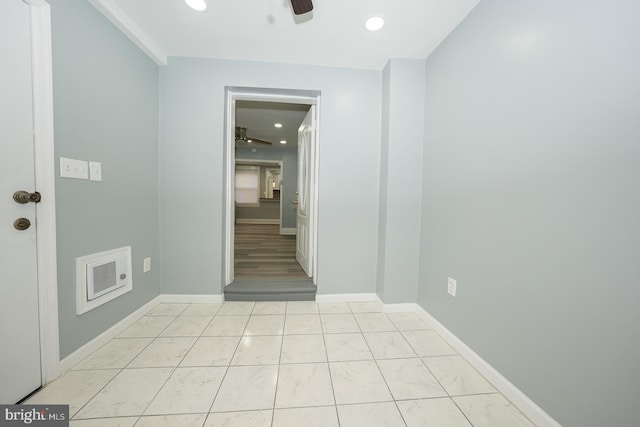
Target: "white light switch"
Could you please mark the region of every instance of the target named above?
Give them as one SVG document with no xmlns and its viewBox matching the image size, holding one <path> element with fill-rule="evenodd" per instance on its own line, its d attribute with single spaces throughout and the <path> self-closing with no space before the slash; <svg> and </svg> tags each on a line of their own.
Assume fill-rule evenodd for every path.
<svg viewBox="0 0 640 427">
<path fill-rule="evenodd" d="M 90 161 L 89 164 L 89 172 L 90 180 L 93 181 L 102 181 L 101 163 L 99 162 L 94 162 Z"/>
<path fill-rule="evenodd" d="M 151 258 L 149 257 L 143 259 L 143 272 L 145 273 L 150 271 L 151 269 Z"/>
<path fill-rule="evenodd" d="M 60 157 L 60 176 L 62 177 L 80 179 L 88 179 L 89 177 L 88 163 L 86 161 L 71 159 Z"/>
</svg>

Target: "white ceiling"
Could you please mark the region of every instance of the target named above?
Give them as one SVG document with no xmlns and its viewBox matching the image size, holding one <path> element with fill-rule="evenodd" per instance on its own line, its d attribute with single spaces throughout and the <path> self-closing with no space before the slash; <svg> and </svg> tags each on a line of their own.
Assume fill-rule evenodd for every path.
<svg viewBox="0 0 640 427">
<path fill-rule="evenodd" d="M 115 5 L 122 13 L 118 17 L 125 27 L 136 26 L 144 39 L 166 56 L 179 56 L 268 61 L 329 66 L 382 69 L 390 57 L 411 58 L 426 58 L 480 0 L 313 0 L 314 11 L 296 18 L 292 12 L 289 0 L 206 0 L 208 7 L 205 12 L 198 12 L 188 7 L 183 0 L 88 0 L 97 7 Z M 366 19 L 375 15 L 382 16 L 386 22 L 384 28 L 377 32 L 369 32 L 363 27 Z"/>
<path fill-rule="evenodd" d="M 268 148 L 272 147 L 284 149 L 297 150 L 298 129 L 310 107 L 309 105 L 262 102 L 244 101 L 236 101 L 236 126 L 247 127 L 247 136 L 271 142 L 272 146 L 242 142 L 237 142 L 235 146 L 242 147 Z M 275 128 L 274 123 L 281 123 L 283 128 Z M 283 139 L 288 144 L 280 144 Z"/>
<path fill-rule="evenodd" d="M 314 12 L 299 16 L 292 14 L 290 0 L 205 0 L 208 6 L 206 11 L 198 12 L 187 6 L 183 0 L 88 0 L 158 63 L 165 64 L 167 56 L 195 57 L 250 60 L 372 69 L 382 69 L 389 58 L 426 58 L 438 45 L 481 0 L 313 0 Z M 273 142 L 273 147 L 297 149 L 297 130 L 309 107 L 300 105 L 257 102 L 237 102 L 236 125 L 246 127 L 248 136 Z M 379 32 L 368 32 L 363 25 L 371 15 L 385 18 L 385 26 Z M 282 123 L 284 128 L 278 129 L 272 125 L 277 122 Z M 279 144 L 281 140 L 288 140 L 286 145 Z M 257 145 L 258 149 L 269 146 Z M 248 146 L 241 142 L 237 146 Z"/>
</svg>

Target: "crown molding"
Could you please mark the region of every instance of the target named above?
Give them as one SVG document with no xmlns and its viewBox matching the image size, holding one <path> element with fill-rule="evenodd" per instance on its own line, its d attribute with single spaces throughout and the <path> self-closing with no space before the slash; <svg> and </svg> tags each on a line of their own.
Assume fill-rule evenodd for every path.
<svg viewBox="0 0 640 427">
<path fill-rule="evenodd" d="M 96 8 L 100 12 L 155 62 L 159 65 L 163 66 L 167 64 L 167 55 L 128 15 L 112 0 L 88 0 L 90 4 Z"/>
</svg>

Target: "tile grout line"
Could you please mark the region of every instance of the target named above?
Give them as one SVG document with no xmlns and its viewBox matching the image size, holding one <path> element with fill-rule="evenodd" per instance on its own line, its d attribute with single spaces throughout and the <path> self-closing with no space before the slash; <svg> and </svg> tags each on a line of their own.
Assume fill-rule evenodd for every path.
<svg viewBox="0 0 640 427">
<path fill-rule="evenodd" d="M 79 419 L 74 417 L 81 412 L 87 405 L 122 373 L 130 364 L 134 360 L 147 348 L 158 338 L 160 334 L 170 326 L 179 316 L 178 314 L 164 329 L 160 331 L 156 337 L 143 337 L 146 338 L 152 338 L 150 342 L 135 355 L 124 367 L 114 369 L 119 369 L 118 373 L 102 387 L 83 405 L 76 411 L 74 415 L 69 418 L 78 420 Z M 120 339 L 116 336 L 110 340 L 101 347 L 102 348 L 115 339 Z M 151 316 L 148 314 L 157 308 L 157 306 L 153 308 L 146 314 L 142 317 Z M 88 355 L 83 361 L 92 356 Z M 99 349 L 92 353 L 95 354 Z M 106 370 L 110 368 L 102 368 Z M 139 338 L 137 337 L 129 337 L 132 338 Z M 78 363 L 79 365 L 82 361 Z M 136 416 L 139 418 L 141 416 Z M 137 419 L 136 423 L 139 421 Z"/>
<path fill-rule="evenodd" d="M 201 338 L 205 337 L 204 333 L 218 315 L 218 310 L 212 314 L 205 314 L 212 317 L 202 329 L 199 335 L 160 336 L 168 329 L 181 317 L 188 316 L 205 316 L 204 314 L 198 315 L 190 315 L 185 312 L 194 304 L 187 304 L 178 315 L 172 314 L 150 315 L 151 310 L 143 317 L 173 316 L 173 320 L 154 336 L 138 337 L 121 337 L 117 336 L 108 341 L 102 348 L 114 340 L 123 341 L 129 339 L 151 339 L 148 343 L 130 358 L 124 367 L 85 369 L 70 369 L 74 372 L 99 371 L 113 370 L 117 372 L 102 387 L 90 396 L 88 400 L 75 411 L 72 420 L 101 420 L 125 418 L 135 418 L 132 425 L 138 425 L 145 416 L 144 414 L 179 368 L 186 368 L 182 364 L 187 356 Z M 166 379 L 140 414 L 79 418 L 74 418 L 77 414 L 81 413 L 91 402 L 121 375 L 127 370 L 158 369 L 161 368 L 170 370 Z M 406 332 L 416 332 L 425 330 L 412 328 L 400 329 L 396 324 L 387 314 L 383 313 L 400 335 L 402 339 L 413 351 L 422 364 L 433 377 L 445 393 L 447 397 L 441 397 L 397 399 L 393 396 L 388 382 L 383 373 L 379 363 L 384 360 L 393 360 L 414 359 L 414 357 L 377 358 L 373 353 L 360 324 L 355 316 L 357 314 L 369 314 L 378 312 L 354 313 L 351 305 L 347 303 L 359 331 L 358 335 L 362 337 L 391 396 L 395 407 L 406 425 L 408 425 L 398 404 L 399 402 L 410 401 L 449 399 L 470 425 L 474 426 L 470 419 L 454 399 L 459 397 L 476 396 L 500 395 L 509 405 L 530 422 L 532 421 L 525 415 L 490 382 L 481 374 L 474 369 L 495 391 L 490 392 L 466 393 L 453 395 L 446 389 L 427 364 L 425 359 L 440 359 L 450 357 L 459 357 L 468 364 L 467 360 L 454 350 L 454 354 L 439 354 L 421 357 L 405 336 Z M 172 339 L 179 338 L 193 338 L 194 340 L 175 366 L 147 366 L 137 367 L 131 366 L 136 359 L 153 344 L 160 342 L 166 338 Z M 244 337 L 254 337 L 246 334 L 251 318 L 261 314 L 254 314 L 256 304 L 254 302 L 229 361 L 223 366 L 225 370 L 207 413 L 196 412 L 189 412 L 173 414 L 152 414 L 146 416 L 176 416 L 192 414 L 200 414 L 205 416 L 201 425 L 206 425 L 216 400 L 219 396 L 220 391 Z M 338 423 L 340 425 L 339 413 L 337 407 L 336 395 L 326 341 L 327 335 L 357 335 L 353 332 L 345 332 L 329 333 L 325 330 L 319 305 L 316 303 L 317 313 L 308 313 L 290 314 L 291 316 L 304 315 L 317 315 L 320 325 L 320 331 L 324 346 L 324 353 L 329 371 L 329 377 L 334 401 L 334 405 L 320 405 L 324 407 L 334 407 Z M 285 314 L 280 314 L 284 319 L 281 335 L 254 335 L 258 336 L 281 336 L 280 352 L 278 357 L 276 381 L 273 404 L 271 410 L 272 417 L 271 426 L 275 426 L 275 415 L 279 377 L 282 365 L 286 322 L 289 315 L 286 312 L 288 307 L 285 301 Z M 390 403 L 386 400 L 381 402 L 349 403 L 343 406 Z M 292 409 L 319 408 L 314 405 L 285 407 L 281 409 Z M 318 333 L 291 333 L 289 336 L 314 336 Z M 253 411 L 260 411 L 256 410 L 240 410 L 220 411 L 220 413 L 235 413 Z M 236 365 L 239 366 L 273 366 L 274 364 L 257 363 L 250 365 Z M 190 368 L 196 368 L 219 367 L 214 365 L 190 366 Z M 292 365 L 307 364 L 312 364 L 317 362 L 293 362 Z M 75 366 L 80 364 L 101 349 L 98 349 Z M 388 333 L 392 331 L 372 331 L 371 334 L 380 333 Z M 247 316 L 243 314 L 221 315 L 222 316 Z M 350 313 L 323 313 L 328 315 L 345 314 Z M 443 339 L 438 333 L 430 329 L 438 338 Z M 237 337 L 225 335 L 220 337 L 228 338 Z M 364 359 L 356 362 L 372 361 L 369 359 Z M 352 360 L 342 362 L 354 362 Z"/>
<path fill-rule="evenodd" d="M 371 348 L 365 336 L 365 342 L 371 353 L 373 357 L 373 360 L 377 368 L 379 373 L 383 380 L 392 399 L 393 403 L 401 418 L 406 427 L 408 425 L 397 403 L 396 399 L 391 390 L 387 380 L 384 375 L 376 357 Z M 385 315 L 390 322 L 395 326 L 391 320 Z M 400 332 L 397 329 L 396 332 Z M 364 332 L 363 335 L 364 337 Z"/>
<path fill-rule="evenodd" d="M 128 367 L 133 360 L 134 360 L 159 337 L 159 335 L 171 325 L 179 316 L 175 316 L 174 320 L 169 323 L 165 328 L 160 331 L 156 337 L 144 337 L 147 338 L 152 338 L 150 342 L 139 351 L 124 367 L 120 368 L 103 368 L 103 370 L 112 369 L 118 369 L 118 373 L 115 375 L 106 383 L 89 399 L 69 418 L 77 420 L 80 418 L 74 418 L 78 414 L 110 384 Z M 116 336 L 110 340 L 82 361 L 77 364 L 80 364 L 85 360 L 90 357 L 102 348 L 115 339 L 120 339 Z M 151 312 L 158 307 L 156 306 L 147 313 L 142 317 L 148 316 L 150 312 Z M 133 338 L 139 338 L 137 337 L 130 337 Z"/>
<path fill-rule="evenodd" d="M 207 415 L 203 424 L 203 427 L 213 412 L 212 411 L 213 407 L 223 385 L 227 375 L 231 367 L 231 364 L 241 342 L 248 323 L 248 319 L 244 326 L 237 344 L 234 351 L 229 360 L 228 364 L 225 368 L 225 372 L 220 382 L 220 383 L 209 408 Z M 221 306 L 218 312 L 223 307 Z M 253 307 L 252 309 L 251 311 L 253 311 Z M 213 318 L 212 320 L 211 322 L 213 322 Z M 255 308 L 255 303 L 254 306 Z"/>
<path fill-rule="evenodd" d="M 327 367 L 329 372 L 329 376 L 332 392 L 334 403 L 333 407 L 335 411 L 336 417 L 338 423 L 338 427 L 340 427 L 341 423 L 338 410 L 337 408 L 338 404 L 335 394 L 335 388 L 334 388 L 332 372 L 331 368 L 331 364 L 329 360 L 324 329 L 323 323 L 322 322 L 322 318 L 320 318 L 320 323 L 322 335 L 323 343 L 325 351 L 325 357 L 327 361 Z M 317 311 L 320 311 L 319 306 Z"/>
<path fill-rule="evenodd" d="M 273 427 L 274 422 L 275 418 L 275 413 L 277 396 L 279 379 L 280 372 L 280 368 L 282 356 L 282 350 L 284 342 L 284 333 L 286 325 L 286 313 L 288 305 L 288 301 L 285 304 L 285 312 L 283 325 L 282 329 L 281 342 L 277 368 L 276 381 L 273 400 L 273 405 L 271 413 L 272 413 L 271 422 L 271 427 Z"/>
<path fill-rule="evenodd" d="M 165 380 L 153 396 L 149 401 L 145 407 L 138 416 L 138 420 L 133 425 L 137 424 L 144 415 L 146 411 L 169 381 L 178 368 L 179 364 L 172 368 L 169 374 Z M 183 310 L 176 316 L 176 319 L 168 325 L 149 345 L 158 339 L 162 333 L 168 329 L 170 325 L 177 321 L 177 320 L 191 304 L 187 304 Z M 131 360 L 127 366 L 129 366 L 136 358 L 140 356 L 141 351 L 135 358 Z M 135 369 L 134 367 L 129 369 Z M 174 336 L 170 338 L 175 338 Z M 192 346 L 196 343 L 194 342 Z"/>
<path fill-rule="evenodd" d="M 214 314 L 211 320 L 207 323 L 198 336 L 171 336 L 161 337 L 159 334 L 152 342 L 160 338 L 195 338 L 193 343 L 177 365 L 173 367 L 159 367 L 162 368 L 172 368 L 170 374 L 146 406 L 135 423 L 137 424 L 144 415 L 146 411 L 169 381 L 173 375 L 178 369 L 186 356 L 191 350 L 195 344 L 202 335 L 207 326 L 209 325 L 215 316 Z M 193 304 L 189 304 L 175 317 L 174 322 L 180 317 L 183 316 L 185 311 Z M 161 416 L 182 415 L 184 414 L 155 414 L 149 416 Z M 157 367 L 144 367 L 142 368 L 134 368 L 137 369 L 153 369 Z M 164 332 L 173 322 L 172 322 L 162 331 Z"/>
<path fill-rule="evenodd" d="M 418 358 L 420 362 L 427 370 L 446 394 L 449 400 L 457 407 L 460 412 L 465 418 L 471 427 L 474 426 L 466 415 L 457 404 L 448 391 L 442 384 L 435 374 L 430 370 L 426 363 L 423 359 L 430 356 L 421 357 L 416 350 L 406 338 L 403 332 L 399 328 L 398 331 L 403 339 L 409 346 L 414 352 Z M 394 399 L 400 413 L 404 421 L 404 417 L 402 414 L 396 400 Z"/>
<path fill-rule="evenodd" d="M 458 410 L 465 418 L 469 424 L 469 425 L 473 427 L 473 425 L 471 421 L 453 398 L 453 397 L 447 389 L 433 372 L 428 366 L 424 360 L 427 356 L 423 358 L 419 356 L 419 359 L 422 364 L 428 371 L 433 377 L 443 390 L 446 394 L 448 399 L 453 403 Z"/>
<path fill-rule="evenodd" d="M 445 388 L 428 366 L 424 359 L 431 358 L 458 357 L 462 359 L 465 363 L 470 364 L 460 353 L 453 349 L 455 354 L 424 356 L 425 357 L 418 356 L 422 363 L 429 371 L 447 394 L 448 397 L 460 412 L 467 420 L 472 427 L 474 425 L 469 418 L 456 401 L 454 397 L 475 396 L 497 394 L 501 395 L 507 402 L 533 424 L 533 422 L 515 405 L 500 392 L 494 385 L 472 366 L 471 365 L 472 370 L 482 377 L 494 390 L 494 392 L 480 393 L 473 393 L 457 395 L 451 395 L 449 391 Z M 430 330 L 434 332 L 440 339 L 446 342 L 436 331 L 431 328 Z M 403 333 L 402 336 L 406 339 Z M 410 343 L 408 344 L 413 348 Z"/>
</svg>

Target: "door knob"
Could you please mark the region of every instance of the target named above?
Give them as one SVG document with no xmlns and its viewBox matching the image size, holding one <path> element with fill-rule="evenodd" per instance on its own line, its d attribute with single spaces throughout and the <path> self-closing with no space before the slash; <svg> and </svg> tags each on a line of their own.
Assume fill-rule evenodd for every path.
<svg viewBox="0 0 640 427">
<path fill-rule="evenodd" d="M 25 204 L 30 202 L 37 203 L 41 202 L 41 194 L 38 192 L 31 193 L 24 191 L 16 191 L 13 195 L 14 201 L 21 204 Z"/>
<path fill-rule="evenodd" d="M 22 231 L 26 230 L 30 227 L 31 223 L 27 218 L 19 218 L 15 220 L 13 224 L 15 229 Z"/>
<path fill-rule="evenodd" d="M 294 200 L 293 203 L 294 204 L 299 204 L 299 201 L 298 200 Z"/>
</svg>

